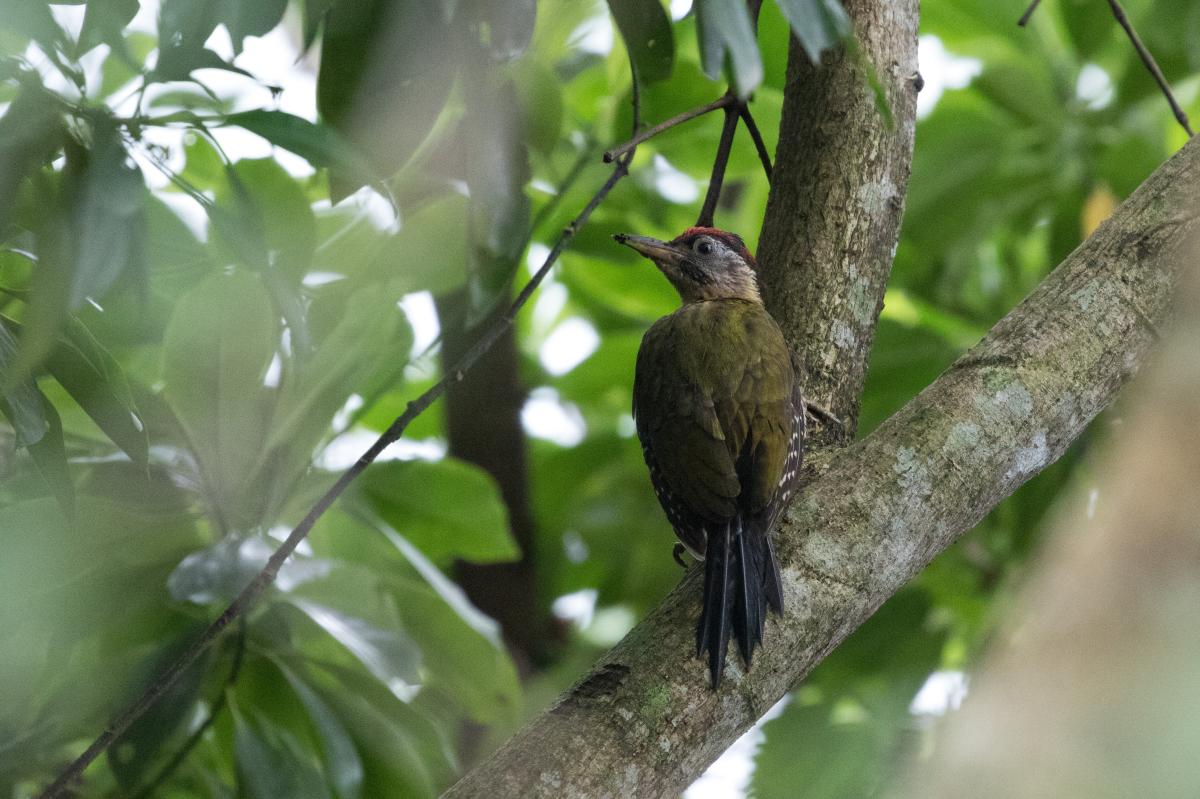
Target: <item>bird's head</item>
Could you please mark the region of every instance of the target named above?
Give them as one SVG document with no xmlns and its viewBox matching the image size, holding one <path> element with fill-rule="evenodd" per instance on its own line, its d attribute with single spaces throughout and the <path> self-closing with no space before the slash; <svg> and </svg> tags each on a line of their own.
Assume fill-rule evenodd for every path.
<svg viewBox="0 0 1200 799">
<path fill-rule="evenodd" d="M 716 299 L 739 299 L 761 302 L 755 271 L 755 260 L 738 235 L 710 227 L 692 227 L 670 242 L 629 234 L 614 234 L 615 241 L 632 248 L 653 262 L 675 287 L 685 303 Z"/>
</svg>

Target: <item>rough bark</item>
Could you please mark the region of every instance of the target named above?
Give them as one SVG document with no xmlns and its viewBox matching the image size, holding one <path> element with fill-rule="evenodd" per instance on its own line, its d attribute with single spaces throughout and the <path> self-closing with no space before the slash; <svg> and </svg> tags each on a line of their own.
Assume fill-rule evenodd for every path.
<svg viewBox="0 0 1200 799">
<path fill-rule="evenodd" d="M 1094 472 L 1101 476 L 1097 487 L 1074 498 L 1070 515 L 1061 512 L 1038 570 L 1024 590 L 1010 626 L 974 683 L 966 703 L 939 731 L 934 759 L 919 764 L 905 797 L 1077 797 L 1200 796 L 1200 774 L 1195 767 L 1196 742 L 1200 739 L 1200 685 L 1195 664 L 1200 660 L 1200 633 L 1195 612 L 1200 603 L 1200 491 L 1200 362 L 1195 349 L 1200 336 L 1200 290 L 1196 251 L 1192 250 L 1189 301 L 1180 304 L 1178 326 L 1155 358 L 1155 368 L 1138 381 L 1133 413 Z"/>
<path fill-rule="evenodd" d="M 707 689 L 703 663 L 694 657 L 693 626 L 699 607 L 698 569 L 686 577 L 667 599 L 554 705 L 447 793 L 451 797 L 644 797 L 676 795 L 750 725 L 901 586 L 1023 482 L 1057 458 L 1128 379 L 1149 350 L 1168 306 L 1180 244 L 1200 227 L 1200 142 L 1193 141 L 1152 175 L 1119 210 L 974 348 L 869 437 L 835 454 L 789 510 L 778 541 L 787 613 L 768 622 L 764 647 L 747 674 L 733 657 L 719 692 Z"/>
<path fill-rule="evenodd" d="M 910 169 L 915 127 L 918 3 L 914 0 L 881 3 L 876 0 L 848 0 L 844 4 L 853 21 L 861 57 L 844 51 L 826 55 L 822 66 L 812 66 L 793 37 L 774 177 L 758 251 L 764 300 L 805 363 L 805 395 L 833 410 L 845 423 L 847 436 L 853 437 L 869 353 L 897 243 Z M 872 63 L 884 89 L 894 122 L 890 127 L 881 115 L 864 74 L 863 61 Z M 837 431 L 819 427 L 814 444 L 830 444 Z"/>
</svg>

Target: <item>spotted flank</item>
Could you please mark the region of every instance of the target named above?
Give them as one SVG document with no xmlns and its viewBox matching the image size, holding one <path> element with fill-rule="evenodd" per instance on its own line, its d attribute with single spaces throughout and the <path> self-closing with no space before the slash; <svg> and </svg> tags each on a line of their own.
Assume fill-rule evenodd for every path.
<svg viewBox="0 0 1200 799">
<path fill-rule="evenodd" d="M 694 555 L 705 559 L 703 604 L 696 632 L 697 654 L 706 656 L 712 686 L 720 685 L 728 643 L 732 638 L 748 668 L 763 637 L 768 611 L 783 612 L 782 584 L 770 534 L 799 483 L 805 432 L 804 406 L 799 386 L 797 363 L 778 327 L 759 302 L 732 298 L 689 303 L 654 324 L 644 337 L 636 368 L 633 412 L 654 491 L 679 540 Z M 721 233 L 692 229 L 679 238 Z"/>
</svg>

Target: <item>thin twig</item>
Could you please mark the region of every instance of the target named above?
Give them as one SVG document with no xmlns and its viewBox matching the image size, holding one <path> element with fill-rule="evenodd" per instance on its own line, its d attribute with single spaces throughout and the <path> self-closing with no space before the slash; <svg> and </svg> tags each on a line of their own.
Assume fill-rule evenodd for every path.
<svg viewBox="0 0 1200 799">
<path fill-rule="evenodd" d="M 1135 30 L 1118 0 L 1108 0 L 1108 4 L 1117 22 L 1126 33 L 1139 57 L 1157 84 L 1168 103 L 1175 119 L 1190 137 L 1194 135 L 1187 116 L 1177 101 L 1166 79 L 1156 61 Z M 1041 0 L 1032 0 L 1030 5 L 1018 21 L 1018 25 L 1025 27 Z"/>
<path fill-rule="evenodd" d="M 1127 17 L 1123 8 L 1117 0 L 1107 0 L 1117 22 L 1125 31 L 1143 63 L 1155 80 L 1170 106 L 1176 120 L 1183 128 L 1190 138 L 1193 134 L 1186 114 L 1177 102 L 1169 85 L 1155 60 L 1140 38 Z"/>
<path fill-rule="evenodd" d="M 740 103 L 738 107 L 739 114 L 747 129 L 754 143 L 764 170 L 768 183 L 770 183 L 772 172 L 772 166 L 769 152 L 761 133 L 746 103 Z"/>
<path fill-rule="evenodd" d="M 770 160 L 760 134 L 756 136 L 757 127 L 753 125 L 746 103 L 738 99 L 734 87 L 730 86 L 725 96 L 730 98 L 734 101 L 725 107 L 725 120 L 705 198 L 696 225 L 705 227 L 712 226 L 722 187 L 725 173 L 739 117 L 744 117 L 752 130 L 751 134 L 755 139 L 755 143 L 770 179 Z M 747 0 L 747 7 L 756 33 L 762 0 Z"/>
<path fill-rule="evenodd" d="M 132 799 L 147 799 L 155 793 L 186 759 L 191 752 L 215 722 L 227 703 L 227 693 L 236 683 L 244 658 L 246 638 L 246 625 L 244 616 L 239 619 L 239 626 L 232 663 L 229 673 L 218 694 L 211 704 L 209 712 L 205 719 L 193 732 L 174 755 L 143 788 Z"/>
<path fill-rule="evenodd" d="M 725 120 L 714 163 L 705 199 L 696 224 L 703 227 L 712 226 L 723 183 L 725 173 L 739 116 L 736 107 L 730 106 L 725 108 Z"/>
<path fill-rule="evenodd" d="M 654 126 L 634 135 L 630 140 L 605 152 L 603 156 L 604 163 L 610 163 L 634 148 L 638 145 L 663 132 L 698 117 L 720 108 L 726 108 L 736 101 L 736 96 L 729 94 L 725 94 L 710 103 L 691 109 L 668 119 Z"/>
<path fill-rule="evenodd" d="M 1026 10 L 1017 22 L 1018 26 L 1025 27 L 1042 0 L 1032 0 L 1032 1 Z"/>
<path fill-rule="evenodd" d="M 434 403 L 454 384 L 462 381 L 466 373 L 514 323 L 516 315 L 527 302 L 567 246 L 619 180 L 627 174 L 635 149 L 631 149 L 617 161 L 612 173 L 583 209 L 562 232 L 541 266 L 519 293 L 506 312 L 496 320 L 458 361 L 446 370 L 442 379 L 406 406 L 405 410 L 315 504 L 274 553 L 263 568 L 220 615 L 200 635 L 133 703 L 126 707 L 84 751 L 39 795 L 39 799 L 55 799 L 62 796 L 90 764 L 171 688 L 187 668 L 212 645 L 229 624 L 248 610 L 274 581 L 281 566 L 308 534 L 321 516 L 344 492 L 349 485 L 390 445 L 399 439 L 412 421 Z M 634 131 L 640 124 L 640 92 L 635 71 L 632 94 Z"/>
</svg>

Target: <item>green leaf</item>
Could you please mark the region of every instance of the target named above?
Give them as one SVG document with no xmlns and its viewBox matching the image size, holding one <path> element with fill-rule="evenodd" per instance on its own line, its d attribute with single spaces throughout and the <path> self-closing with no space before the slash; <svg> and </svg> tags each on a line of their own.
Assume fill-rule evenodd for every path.
<svg viewBox="0 0 1200 799">
<path fill-rule="evenodd" d="M 66 455 L 62 423 L 57 409 L 38 391 L 47 425 L 45 434 L 35 443 L 28 445 L 28 451 L 38 471 L 68 519 L 74 519 L 75 503 L 75 494 Z"/>
<path fill-rule="evenodd" d="M 468 27 L 478 32 L 480 45 L 485 49 L 493 62 L 503 62 L 517 58 L 526 50 L 533 36 L 536 18 L 536 0 L 453 0 L 456 26 Z"/>
<path fill-rule="evenodd" d="M 51 53 L 67 41 L 67 36 L 55 20 L 50 9 L 50 3 L 33 0 L 9 0 L 0 5 L 0 9 L 4 16 L 4 28 L 26 38 L 39 42 Z"/>
<path fill-rule="evenodd" d="M 480 468 L 451 458 L 435 462 L 412 461 L 377 464 L 371 467 L 360 480 L 363 496 L 383 519 L 436 563 L 445 564 L 456 558 L 481 563 L 512 560 L 519 556 L 519 551 L 509 532 L 507 511 L 494 480 Z"/>
<path fill-rule="evenodd" d="M 164 586 L 166 574 L 185 552 L 199 543 L 193 521 L 185 517 L 146 516 L 92 497 L 78 497 L 78 518 L 86 521 L 86 527 L 70 525 L 54 500 L 47 498 L 17 502 L 0 510 L 0 600 L 0 638 L 22 625 L 42 626 L 72 637 L 96 634 L 97 626 L 120 625 L 149 606 L 158 607 L 167 599 Z M 112 697 L 104 697 L 110 710 Z"/>
<path fill-rule="evenodd" d="M 337 0 L 303 0 L 302 7 L 302 49 L 306 54 L 316 39 L 317 34 L 325 20 L 326 16 Z"/>
<path fill-rule="evenodd" d="M 0 400 L 0 410 L 12 425 L 16 438 L 16 446 L 27 447 L 35 444 L 43 438 L 47 429 L 47 421 L 43 412 L 42 398 L 32 377 L 26 377 L 13 385 Z M 0 373 L 7 375 L 16 359 L 17 353 L 17 341 L 8 325 L 0 325 Z"/>
<path fill-rule="evenodd" d="M 330 606 L 289 593 L 287 600 L 304 613 L 356 659 L 377 680 L 396 696 L 407 701 L 414 695 L 421 682 L 420 667 L 422 660 L 422 652 L 404 632 L 394 626 L 385 628 Z M 347 602 L 345 598 L 338 597 L 340 601 Z"/>
<path fill-rule="evenodd" d="M 406 217 L 402 229 L 387 241 L 376 263 L 385 264 L 396 273 L 399 288 L 406 293 L 426 290 L 439 295 L 461 288 L 466 279 L 468 262 L 470 257 L 467 238 L 463 234 L 468 221 L 469 200 L 461 194 L 452 194 L 428 204 Z"/>
<path fill-rule="evenodd" d="M 470 195 L 470 215 L 467 229 L 473 249 L 468 278 L 468 294 L 472 304 L 466 325 L 472 326 L 483 318 L 506 293 L 527 239 L 530 221 L 530 202 L 524 190 L 530 174 L 516 91 L 510 80 L 499 83 L 480 75 L 467 90 L 468 110 L 461 129 L 466 149 L 466 180 Z"/>
<path fill-rule="evenodd" d="M 403 363 L 406 359 L 396 354 L 407 352 L 411 337 L 398 335 L 404 318 L 393 297 L 375 287 L 364 287 L 351 296 L 346 305 L 347 311 L 310 359 L 302 364 L 296 364 L 281 386 L 275 419 L 266 444 L 267 451 L 287 445 L 293 447 L 306 462 L 320 439 L 329 431 L 332 418 L 354 392 L 365 393 L 365 383 L 374 375 L 386 372 L 389 362 Z"/>
<path fill-rule="evenodd" d="M 317 102 L 321 117 L 359 147 L 371 161 L 375 175 L 390 176 L 403 166 L 430 132 L 447 99 L 457 71 L 457 48 L 453 46 L 454 32 L 446 22 L 438 0 L 413 0 L 399 4 L 383 0 L 335 3 L 326 17 L 317 87 Z M 330 178 L 335 202 L 364 183 L 336 172 Z"/>
<path fill-rule="evenodd" d="M 130 794 L 134 794 L 156 770 L 160 763 L 156 757 L 170 744 L 183 725 L 194 713 L 211 657 L 207 653 L 191 664 L 154 704 L 118 738 L 108 750 L 108 762 L 120 786 Z M 200 632 L 196 625 L 186 625 L 174 640 L 156 642 L 158 650 L 151 663 L 144 668 L 143 681 L 147 684 L 158 676 L 177 659 Z"/>
<path fill-rule="evenodd" d="M 650 83 L 666 79 L 671 76 L 674 63 L 674 43 L 671 21 L 660 0 L 608 0 L 608 4 L 631 58 L 637 67 L 638 78 L 643 82 Z"/>
<path fill-rule="evenodd" d="M 271 398 L 262 381 L 276 350 L 279 333 L 276 314 L 260 279 L 243 271 L 211 276 L 181 298 L 168 325 L 163 346 L 164 393 L 184 429 L 220 510 L 239 521 L 243 502 L 251 507 L 255 500 L 247 495 L 255 477 L 250 471 L 262 448 Z"/>
<path fill-rule="evenodd" d="M 299 183 L 273 158 L 241 159 L 226 170 L 227 182 L 218 188 L 215 205 L 207 208 L 215 230 L 237 260 L 256 271 L 279 270 L 298 284 L 308 269 L 316 243 L 315 221 L 310 203 Z"/>
<path fill-rule="evenodd" d="M 43 181 L 37 186 L 38 212 L 37 249 L 38 265 L 33 274 L 28 305 L 22 319 L 24 326 L 16 362 L 5 378 L 6 383 L 30 374 L 52 350 L 70 313 L 79 309 L 87 298 L 100 296 L 126 268 L 136 271 L 141 267 L 141 244 L 144 237 L 143 203 L 147 195 L 140 171 L 126 162 L 127 155 L 115 126 L 107 117 L 93 120 L 93 152 L 71 142 L 66 149 L 66 164 L 60 182 Z"/>
<path fill-rule="evenodd" d="M 220 18 L 229 32 L 232 42 L 235 56 L 242 52 L 245 38 L 253 36 L 262 36 L 274 29 L 280 23 L 287 6 L 287 0 L 256 0 L 249 2 L 242 0 L 224 0 L 221 4 Z"/>
<path fill-rule="evenodd" d="M 328 705 L 332 707 L 354 739 L 364 767 L 363 796 L 391 796 L 433 799 L 452 780 L 456 770 L 449 760 L 451 749 L 429 719 L 408 704 L 399 700 L 376 682 L 360 672 L 323 664 L 324 669 L 336 677 L 337 683 L 317 686 Z"/>
<path fill-rule="evenodd" d="M 502 643 L 482 635 L 436 593 L 426 586 L 411 580 L 395 580 L 394 591 L 406 630 L 420 647 L 429 676 L 429 688 L 443 692 L 446 699 L 477 723 L 510 723 L 515 719 L 520 693 L 516 670 Z"/>
<path fill-rule="evenodd" d="M 150 78 L 163 81 L 187 80 L 193 70 L 210 65 L 210 59 L 217 54 L 204 50 L 204 45 L 220 21 L 216 13 L 216 4 L 210 0 L 164 0 L 159 10 L 158 21 L 159 56 Z"/>
<path fill-rule="evenodd" d="M 277 799 L 282 796 L 296 799 L 333 799 L 313 762 L 310 754 L 291 731 L 258 714 L 249 719 L 231 703 L 235 725 L 234 744 L 240 794 L 252 799 Z"/>
<path fill-rule="evenodd" d="M 293 670 L 280 660 L 275 660 L 276 664 L 292 689 L 300 699 L 314 727 L 321 745 L 321 754 L 325 772 L 338 799 L 356 799 L 361 793 L 364 776 L 362 761 L 347 730 L 328 703 Z"/>
<path fill-rule="evenodd" d="M 335 130 L 323 124 L 310 122 L 300 117 L 281 111 L 257 109 L 228 115 L 223 124 L 239 126 L 261 136 L 274 144 L 303 157 L 315 168 L 330 168 L 344 175 L 350 180 L 371 183 L 376 179 L 368 160 L 356 151 L 355 146 Z"/>
<path fill-rule="evenodd" d="M 231 533 L 210 546 L 190 553 L 173 569 L 167 580 L 167 587 L 174 601 L 204 605 L 216 603 L 229 604 L 266 565 L 277 544 L 261 535 L 240 536 Z M 287 590 L 327 575 L 330 566 L 324 561 L 295 555 L 286 561 L 280 569 L 276 581 L 276 585 Z"/>
<path fill-rule="evenodd" d="M 519 98 L 522 115 L 522 123 L 529 146 L 546 155 L 551 154 L 558 143 L 563 117 L 562 87 L 558 78 L 552 70 L 532 58 L 523 58 L 513 66 L 514 86 Z"/>
<path fill-rule="evenodd" d="M 94 141 L 85 176 L 76 191 L 82 190 L 73 226 L 77 236 L 77 250 L 69 297 L 69 308 L 76 309 L 89 297 L 98 297 L 114 282 L 124 269 L 139 272 L 142 254 L 141 245 L 144 234 L 144 204 L 148 194 L 140 170 L 131 164 L 116 125 L 110 119 L 98 120 L 93 131 Z"/>
<path fill-rule="evenodd" d="M 88 0 L 79 37 L 78 54 L 82 54 L 102 43 L 108 43 L 116 53 L 125 51 L 124 29 L 136 15 L 139 8 L 139 0 Z"/>
<path fill-rule="evenodd" d="M 703 69 L 713 79 L 719 77 L 728 60 L 733 83 L 739 96 L 747 98 L 761 82 L 763 77 L 763 67 L 751 19 L 743 0 L 695 0 L 695 6 Z"/>
<path fill-rule="evenodd" d="M 37 83 L 25 83 L 0 120 L 0 240 L 6 239 L 9 219 L 17 199 L 19 189 L 24 180 L 37 169 L 58 150 L 63 139 L 63 123 L 60 112 L 51 95 Z"/>
<path fill-rule="evenodd" d="M 46 369 L 113 442 L 124 450 L 134 463 L 145 464 L 149 446 L 149 440 L 121 366 L 81 323 L 71 320 L 58 344 L 46 358 Z M 20 324 L 0 315 L 1 337 L 20 330 Z"/>
<path fill-rule="evenodd" d="M 777 0 L 792 29 L 810 61 L 815 64 L 819 64 L 821 53 L 833 47 L 851 31 L 850 21 L 839 0 Z"/>
</svg>

